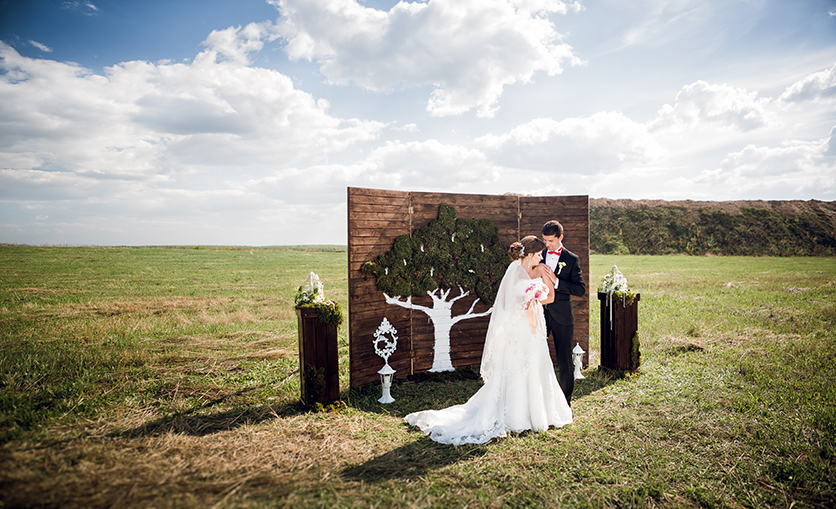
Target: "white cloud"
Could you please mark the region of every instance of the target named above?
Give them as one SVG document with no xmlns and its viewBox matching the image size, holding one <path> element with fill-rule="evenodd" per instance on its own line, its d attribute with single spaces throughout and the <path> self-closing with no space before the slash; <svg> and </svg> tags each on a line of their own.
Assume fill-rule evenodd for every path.
<svg viewBox="0 0 836 509">
<path fill-rule="evenodd" d="M 275 244 L 300 242 L 290 233 L 301 224 L 278 221 L 276 217 L 318 217 L 323 204 L 317 192 L 295 197 L 289 187 L 272 196 L 230 185 L 227 181 L 268 174 L 302 159 L 314 160 L 376 138 L 385 126 L 380 122 L 338 118 L 328 114 L 329 104 L 295 88 L 288 77 L 276 71 L 243 65 L 240 56 L 251 50 L 230 43 L 231 38 L 209 38 L 209 48 L 189 63 L 168 64 L 133 61 L 106 68 L 104 77 L 77 65 L 24 57 L 0 42 L 0 206 L 6 215 L 31 218 L 2 222 L 0 235 L 23 242 L 98 243 L 104 234 L 114 244 L 203 243 L 224 231 L 224 243 Z M 30 205 L 43 205 L 44 211 L 24 213 Z M 53 217 L 47 226 L 35 215 Z M 287 200 L 300 202 L 290 210 Z M 344 226 L 331 234 L 344 235 Z M 285 238 L 275 238 L 283 230 Z"/>
<path fill-rule="evenodd" d="M 419 130 L 416 124 L 414 123 L 410 123 L 403 126 L 397 127 L 393 127 L 392 129 L 396 131 L 418 132 Z"/>
<path fill-rule="evenodd" d="M 476 108 L 479 117 L 493 117 L 504 86 L 518 82 L 530 82 L 538 71 L 552 76 L 562 72 L 564 63 L 581 64 L 569 45 L 563 42 L 548 17 L 552 13 L 566 13 L 568 5 L 558 0 L 529 0 L 525 2 L 506 0 L 430 0 L 426 2 L 400 2 L 387 12 L 361 6 L 356 0 L 270 0 L 282 13 L 276 27 L 287 41 L 285 50 L 291 59 L 317 60 L 324 76 L 336 84 L 354 83 L 373 91 L 391 91 L 397 87 L 430 86 L 434 87 L 426 109 L 434 116 L 457 115 Z"/>
<path fill-rule="evenodd" d="M 295 88 L 289 78 L 275 71 L 240 65 L 237 60 L 218 61 L 214 47 L 200 54 L 192 64 L 156 64 L 138 61 L 124 63 L 106 69 L 106 76 L 97 75 L 77 65 L 22 57 L 12 48 L 0 42 L 1 65 L 6 72 L 0 80 L 0 126 L 4 134 L 0 140 L 0 168 L 57 169 L 107 176 L 158 178 L 214 167 L 247 168 L 286 166 L 302 156 L 318 156 L 343 149 L 360 141 L 374 139 L 383 127 L 383 123 L 337 118 L 327 114 L 329 104 Z"/>
<path fill-rule="evenodd" d="M 665 104 L 654 121 L 650 125 L 650 130 L 685 130 L 708 124 L 716 128 L 726 128 L 741 131 L 749 131 L 768 126 L 778 121 L 774 115 L 766 109 L 771 101 L 767 98 L 757 98 L 758 93 L 726 85 L 713 85 L 701 80 L 683 87 L 676 97 L 675 105 Z"/>
<path fill-rule="evenodd" d="M 42 51 L 48 53 L 52 53 L 53 49 L 43 44 L 33 40 L 29 40 L 29 44 L 37 48 Z"/>
<path fill-rule="evenodd" d="M 638 7 L 643 13 L 642 17 L 623 35 L 623 42 L 624 46 L 646 45 L 658 47 L 668 44 L 673 40 L 680 39 L 683 34 L 696 34 L 704 22 L 711 17 L 713 6 L 708 2 L 697 0 L 652 0 L 641 2 L 633 2 L 632 8 Z"/>
<path fill-rule="evenodd" d="M 836 155 L 832 149 L 834 130 L 828 138 L 811 141 L 789 140 L 776 147 L 748 145 L 739 151 L 728 154 L 717 169 L 704 172 L 696 181 L 700 183 L 707 183 L 722 189 L 731 196 L 762 196 L 790 191 L 794 194 L 817 193 L 831 193 L 836 191 Z"/>
<path fill-rule="evenodd" d="M 619 112 L 601 112 L 586 118 L 569 118 L 559 121 L 547 118 L 537 119 L 515 127 L 504 135 L 488 135 L 477 139 L 476 143 L 493 156 L 496 161 L 508 167 L 533 169 L 548 172 L 560 172 L 592 174 L 597 173 L 608 173 L 624 167 L 657 163 L 666 156 L 666 151 L 648 131 L 644 124 L 636 123 Z"/>
<path fill-rule="evenodd" d="M 786 89 L 779 99 L 788 102 L 815 101 L 813 100 L 830 99 L 836 97 L 836 64 L 830 68 L 813 73 L 786 88 Z"/>
<path fill-rule="evenodd" d="M 491 183 L 499 178 L 501 168 L 492 163 L 480 150 L 457 145 L 443 143 L 431 139 L 419 142 L 387 142 L 374 149 L 364 158 L 349 164 L 330 164 L 276 171 L 274 175 L 246 181 L 240 189 L 257 190 L 269 196 L 288 196 L 287 200 L 304 201 L 306 196 L 315 196 L 324 203 L 344 198 L 346 187 L 373 187 L 420 190 L 473 191 L 473 186 Z"/>
<path fill-rule="evenodd" d="M 99 10 L 93 3 L 80 1 L 65 1 L 61 4 L 63 9 L 76 11 L 88 16 L 92 16 L 97 15 Z"/>
<path fill-rule="evenodd" d="M 265 40 L 270 41 L 279 37 L 270 21 L 259 23 L 251 23 L 244 27 L 231 27 L 221 30 L 213 30 L 203 43 L 212 53 L 212 60 L 219 60 L 218 56 L 225 57 L 220 59 L 227 59 L 242 65 L 249 65 L 249 54 L 262 50 Z"/>
</svg>

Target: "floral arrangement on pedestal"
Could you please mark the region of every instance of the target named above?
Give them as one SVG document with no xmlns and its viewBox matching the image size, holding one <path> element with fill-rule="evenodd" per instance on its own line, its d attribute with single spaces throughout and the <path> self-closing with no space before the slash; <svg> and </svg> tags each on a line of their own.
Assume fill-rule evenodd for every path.
<svg viewBox="0 0 836 509">
<path fill-rule="evenodd" d="M 632 305 L 636 297 L 636 293 L 630 290 L 626 277 L 619 271 L 616 265 L 613 265 L 612 270 L 603 276 L 601 284 L 598 291 L 607 294 L 610 304 L 614 297 L 622 301 L 623 306 Z"/>
<path fill-rule="evenodd" d="M 625 307 L 635 304 L 637 294 L 630 289 L 626 278 L 618 269 L 616 265 L 613 265 L 612 270 L 603 277 L 598 291 L 607 294 L 607 303 L 609 307 L 610 317 L 610 326 L 611 330 L 613 326 L 613 298 L 620 300 Z M 639 343 L 638 331 L 637 331 L 632 339 L 631 358 L 631 365 L 633 369 L 637 369 L 640 363 Z"/>
<path fill-rule="evenodd" d="M 307 282 L 297 288 L 295 299 L 295 305 L 297 309 L 306 308 L 315 308 L 318 320 L 323 323 L 331 323 L 338 327 L 343 323 L 344 317 L 342 310 L 338 303 L 325 299 L 324 287 L 318 275 L 314 272 L 310 272 Z"/>
</svg>

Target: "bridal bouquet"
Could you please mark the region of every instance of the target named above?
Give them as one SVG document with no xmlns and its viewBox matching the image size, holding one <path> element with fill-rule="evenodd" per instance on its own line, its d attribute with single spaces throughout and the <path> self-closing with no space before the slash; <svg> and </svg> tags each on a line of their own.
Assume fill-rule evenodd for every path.
<svg viewBox="0 0 836 509">
<path fill-rule="evenodd" d="M 528 311 L 528 317 L 533 333 L 540 332 L 543 336 L 546 333 L 543 319 L 543 310 L 542 305 L 533 305 L 534 302 L 541 303 L 547 299 L 549 294 L 549 289 L 547 285 L 541 281 L 534 280 L 529 283 L 524 292 L 526 303 L 526 307 Z"/>
<path fill-rule="evenodd" d="M 541 281 L 532 280 L 524 292 L 525 299 L 527 304 L 532 301 L 535 300 L 543 302 L 548 298 L 549 290 L 546 284 Z"/>
</svg>

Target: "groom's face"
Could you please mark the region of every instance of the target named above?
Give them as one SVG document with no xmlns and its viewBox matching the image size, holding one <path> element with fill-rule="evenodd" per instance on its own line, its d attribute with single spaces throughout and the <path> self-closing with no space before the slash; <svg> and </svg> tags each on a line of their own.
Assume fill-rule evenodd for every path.
<svg viewBox="0 0 836 509">
<path fill-rule="evenodd" d="M 562 243 L 563 236 L 562 235 L 558 237 L 554 235 L 543 235 L 543 239 L 546 245 L 548 251 L 555 251 L 561 247 Z"/>
</svg>

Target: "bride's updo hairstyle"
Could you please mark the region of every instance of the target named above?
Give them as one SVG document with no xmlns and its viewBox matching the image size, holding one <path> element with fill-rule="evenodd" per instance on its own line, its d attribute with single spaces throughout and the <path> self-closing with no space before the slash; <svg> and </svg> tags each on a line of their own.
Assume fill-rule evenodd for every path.
<svg viewBox="0 0 836 509">
<path fill-rule="evenodd" d="M 529 254 L 542 251 L 546 246 L 544 241 L 538 237 L 531 235 L 524 237 L 521 241 L 513 242 L 509 248 L 508 253 L 512 260 L 518 260 Z"/>
</svg>

